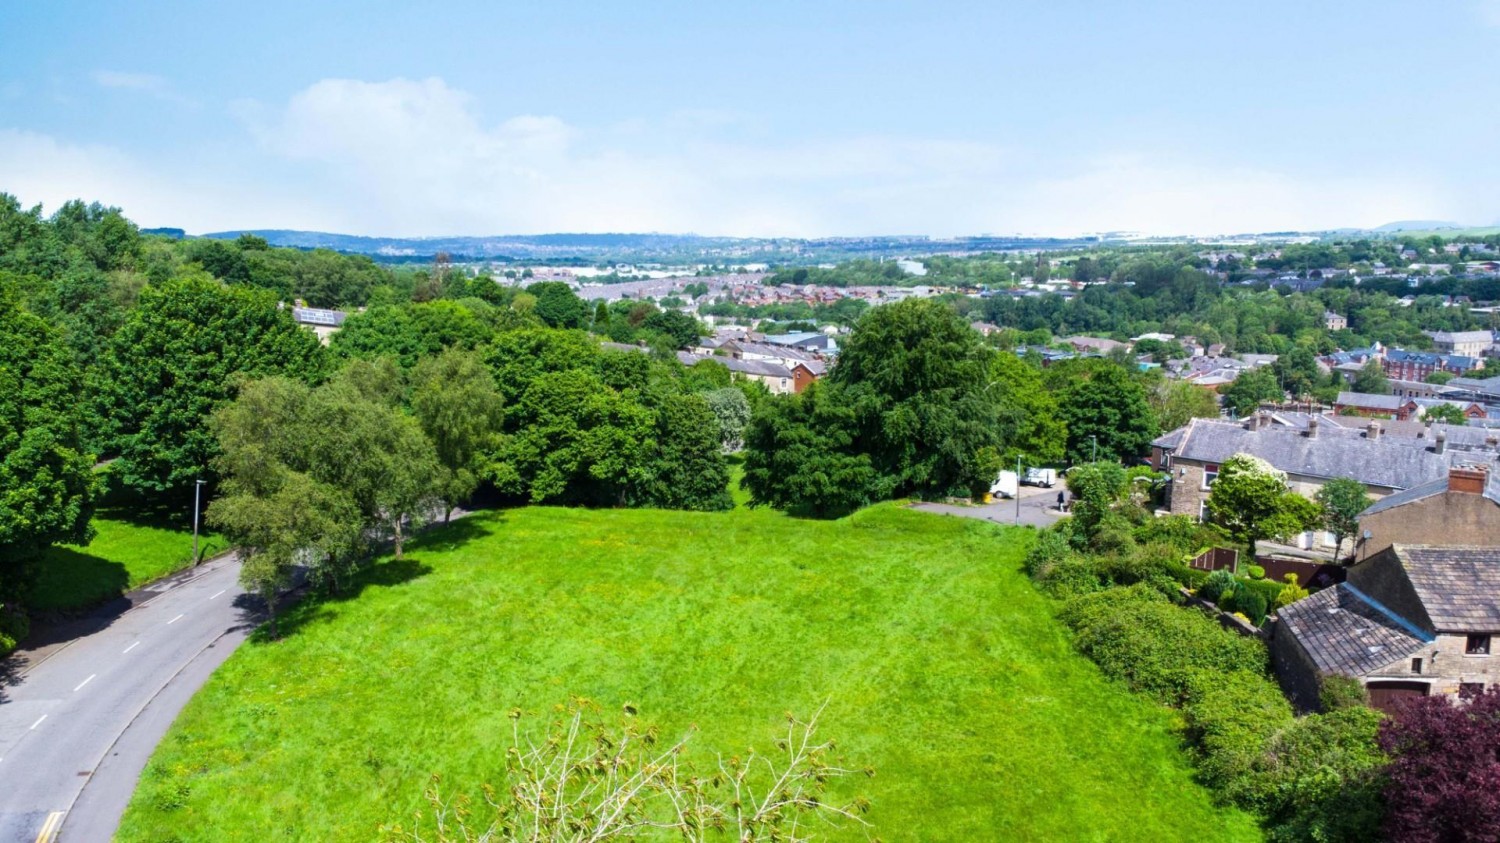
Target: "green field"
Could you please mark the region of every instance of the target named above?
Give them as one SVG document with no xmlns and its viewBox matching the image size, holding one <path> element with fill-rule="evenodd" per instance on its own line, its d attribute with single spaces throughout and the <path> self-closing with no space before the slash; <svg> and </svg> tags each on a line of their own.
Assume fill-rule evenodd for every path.
<svg viewBox="0 0 1500 843">
<path fill-rule="evenodd" d="M 691 751 L 706 760 L 753 745 L 768 749 L 789 711 L 807 716 L 827 701 L 819 735 L 836 740 L 852 765 L 874 767 L 875 777 L 837 780 L 838 795 L 864 794 L 873 802 L 870 834 L 885 840 L 1257 840 L 1260 834 L 1250 816 L 1214 807 L 1207 791 L 1194 783 L 1168 711 L 1109 682 L 1073 650 L 1047 602 L 1017 569 L 1033 533 L 880 505 L 838 522 L 808 522 L 746 509 L 724 514 L 535 508 L 478 514 L 413 542 L 404 562 L 382 560 L 358 594 L 294 609 L 282 642 L 253 641 L 235 654 L 188 706 L 150 762 L 117 837 L 123 841 L 373 840 L 384 824 L 410 820 L 431 773 L 442 773 L 445 789 L 475 792 L 502 769 L 513 707 L 542 713 L 578 694 L 613 712 L 628 702 L 673 737 L 698 724 Z M 866 839 L 865 830 L 846 826 L 835 839 Z"/>
<path fill-rule="evenodd" d="M 187 567 L 192 561 L 192 536 L 190 527 L 185 529 L 163 518 L 144 518 L 121 509 L 105 509 L 97 513 L 92 521 L 97 536 L 86 546 L 57 545 L 46 552 L 27 600 L 28 607 L 37 611 L 71 611 L 91 607 L 146 583 Z M 199 534 L 204 557 L 223 551 L 226 542 L 215 533 L 205 531 Z"/>
</svg>

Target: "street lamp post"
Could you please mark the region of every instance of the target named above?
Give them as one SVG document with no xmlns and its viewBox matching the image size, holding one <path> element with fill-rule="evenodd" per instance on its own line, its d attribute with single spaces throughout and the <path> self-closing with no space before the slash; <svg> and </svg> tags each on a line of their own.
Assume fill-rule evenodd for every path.
<svg viewBox="0 0 1500 843">
<path fill-rule="evenodd" d="M 1016 523 L 1020 524 L 1020 513 L 1021 503 L 1020 496 L 1022 455 L 1018 454 L 1016 466 L 1016 493 L 1015 497 Z"/>
<path fill-rule="evenodd" d="M 199 532 L 200 510 L 201 488 L 206 482 L 198 478 L 195 482 L 195 493 L 193 523 L 193 561 L 194 565 L 198 564 L 200 560 L 199 553 Z"/>
<path fill-rule="evenodd" d="M 1092 457 L 1091 461 L 1097 462 L 1097 435 L 1091 435 L 1092 449 Z"/>
</svg>

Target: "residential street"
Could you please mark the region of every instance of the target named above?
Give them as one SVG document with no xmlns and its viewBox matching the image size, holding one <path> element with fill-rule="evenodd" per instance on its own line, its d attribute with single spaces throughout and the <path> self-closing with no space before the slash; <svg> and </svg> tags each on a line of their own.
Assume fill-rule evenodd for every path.
<svg viewBox="0 0 1500 843">
<path fill-rule="evenodd" d="M 238 561 L 230 555 L 155 584 L 53 636 L 59 641 L 15 654 L 5 665 L 4 687 L 0 687 L 0 841 L 102 841 L 110 839 L 151 752 L 189 698 L 246 637 L 257 621 L 256 603 L 237 586 Z"/>
<path fill-rule="evenodd" d="M 1016 524 L 1031 525 L 1039 528 L 1049 526 L 1062 516 L 1056 509 L 1056 497 L 1059 491 L 1064 491 L 1064 484 L 1060 481 L 1052 488 L 1025 486 L 1020 487 L 1020 515 L 1018 520 L 1016 501 L 1009 499 L 998 499 L 992 504 L 968 505 L 924 502 L 915 504 L 911 507 L 921 511 L 972 518 L 1004 524 Z"/>
</svg>

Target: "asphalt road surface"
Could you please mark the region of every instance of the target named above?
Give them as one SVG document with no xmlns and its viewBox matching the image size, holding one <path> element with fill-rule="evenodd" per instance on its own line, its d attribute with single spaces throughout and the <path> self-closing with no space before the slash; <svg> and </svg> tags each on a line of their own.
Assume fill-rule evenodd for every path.
<svg viewBox="0 0 1500 843">
<path fill-rule="evenodd" d="M 1039 528 L 1049 526 L 1063 516 L 1057 509 L 1056 499 L 1058 492 L 1066 490 L 1060 480 L 1054 488 L 1026 486 L 1020 488 L 1020 514 L 1018 519 L 1016 501 L 1012 499 L 998 499 L 992 504 L 972 504 L 918 503 L 913 505 L 914 509 L 933 513 L 972 518 L 1004 524 L 1028 524 Z"/>
<path fill-rule="evenodd" d="M 92 843 L 111 838 L 150 754 L 186 702 L 253 629 L 259 618 L 259 603 L 237 587 L 238 561 L 230 555 L 151 586 L 54 635 L 54 640 L 10 659 L 0 685 L 0 841 Z"/>
</svg>

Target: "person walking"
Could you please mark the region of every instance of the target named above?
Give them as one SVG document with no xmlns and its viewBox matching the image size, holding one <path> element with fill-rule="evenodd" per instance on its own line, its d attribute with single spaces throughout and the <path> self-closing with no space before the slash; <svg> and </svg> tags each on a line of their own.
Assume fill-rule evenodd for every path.
<svg viewBox="0 0 1500 843">
<path fill-rule="evenodd" d="M 1065 506 L 1065 494 L 1063 491 L 1059 491 L 1056 498 L 1057 506 L 1057 510 L 1061 513 L 1066 511 Z"/>
</svg>

